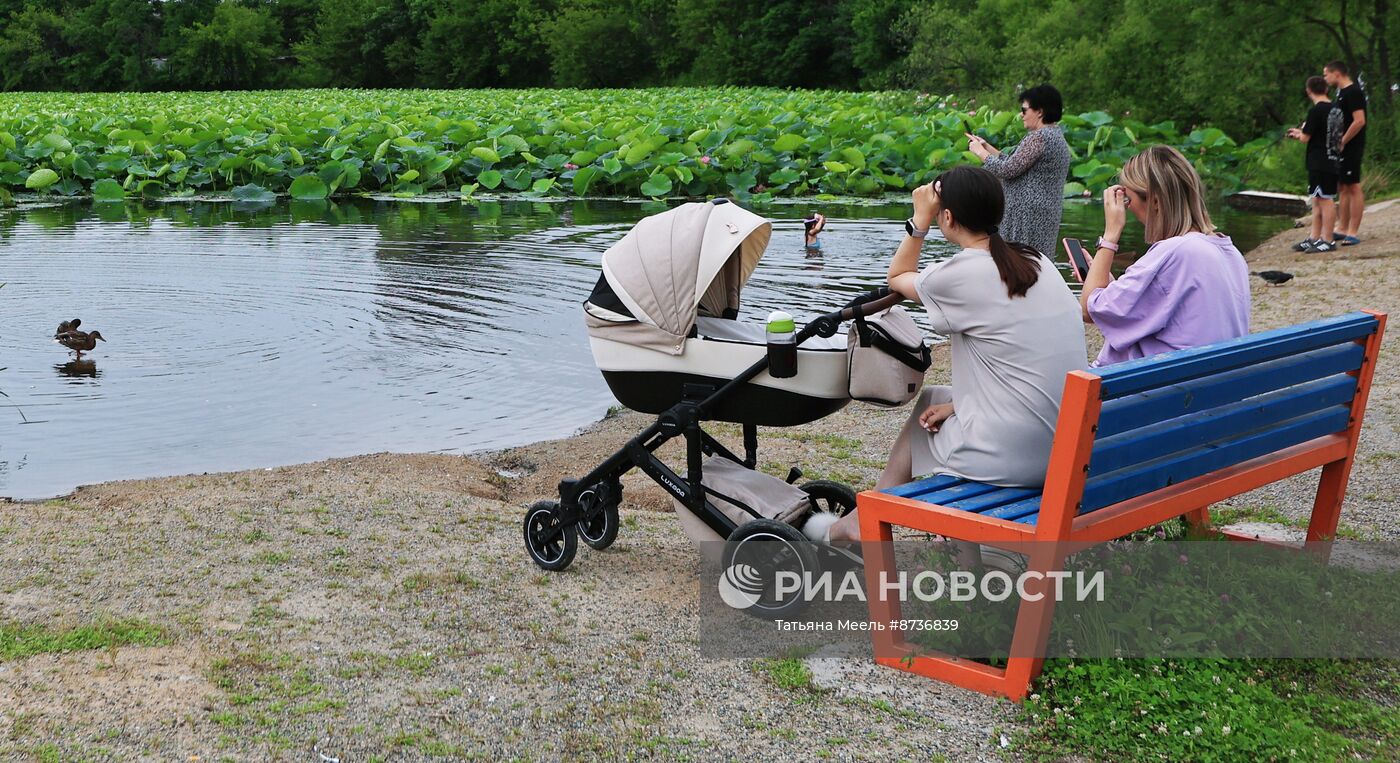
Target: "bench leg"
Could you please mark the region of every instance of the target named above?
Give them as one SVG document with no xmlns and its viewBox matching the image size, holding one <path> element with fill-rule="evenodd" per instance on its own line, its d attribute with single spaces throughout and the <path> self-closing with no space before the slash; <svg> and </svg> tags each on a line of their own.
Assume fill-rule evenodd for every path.
<svg viewBox="0 0 1400 763">
<path fill-rule="evenodd" d="M 1208 505 L 1186 513 L 1185 516 L 1191 537 L 1202 537 L 1206 535 L 1210 532 L 1210 513 Z"/>
<path fill-rule="evenodd" d="M 891 525 L 882 521 L 874 507 L 863 507 L 858 514 L 862 543 L 862 553 L 865 563 L 866 586 L 870 621 L 874 623 L 887 623 L 901 619 L 901 608 L 897 597 L 886 597 L 882 595 L 884 581 L 888 575 L 897 574 L 893 548 Z M 876 628 L 871 631 L 875 658 L 879 661 L 901 658 L 908 652 L 900 632 Z"/>
<path fill-rule="evenodd" d="M 1019 606 L 1006 673 L 1005 695 L 1018 702 L 1026 696 L 1032 683 L 1039 675 L 1042 669 L 1055 609 L 1054 584 L 1043 576 L 1039 581 L 1027 581 L 1027 597 Z M 1044 573 L 1064 569 L 1065 553 L 1057 543 L 1037 542 L 1031 553 L 1027 571 Z M 1038 600 L 1031 600 L 1038 594 L 1042 597 Z"/>
</svg>

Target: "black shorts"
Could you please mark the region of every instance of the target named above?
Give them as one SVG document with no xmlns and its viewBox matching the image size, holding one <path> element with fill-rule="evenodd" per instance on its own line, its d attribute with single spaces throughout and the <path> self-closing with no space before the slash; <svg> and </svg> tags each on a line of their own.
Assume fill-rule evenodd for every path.
<svg viewBox="0 0 1400 763">
<path fill-rule="evenodd" d="M 1340 170 L 1339 182 L 1343 184 L 1353 184 L 1361 182 L 1362 174 L 1361 170 L 1364 151 L 1364 145 L 1350 144 L 1344 150 Z"/>
<path fill-rule="evenodd" d="M 1308 197 L 1332 200 L 1336 198 L 1339 178 L 1338 174 L 1332 172 L 1313 170 L 1308 171 Z"/>
</svg>

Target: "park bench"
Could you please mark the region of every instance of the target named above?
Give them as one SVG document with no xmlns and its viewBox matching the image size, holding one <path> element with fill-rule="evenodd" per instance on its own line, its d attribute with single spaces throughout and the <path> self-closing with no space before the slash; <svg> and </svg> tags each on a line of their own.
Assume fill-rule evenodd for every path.
<svg viewBox="0 0 1400 763">
<path fill-rule="evenodd" d="M 895 573 L 892 526 L 1008 549 L 1029 548 L 1028 570 L 1061 570 L 1066 547 L 1106 542 L 1183 515 L 1195 532 L 1217 532 L 1237 540 L 1260 540 L 1256 537 L 1209 528 L 1210 505 L 1277 481 L 1322 467 L 1305 545 L 1324 554 L 1336 530 L 1385 325 L 1383 313 L 1357 312 L 1103 368 L 1068 374 L 1043 490 L 1001 488 L 941 474 L 883 491 L 866 491 L 857 496 L 869 591 L 875 592 L 884 572 Z M 1052 597 L 1020 602 L 1008 661 L 1003 668 L 939 653 L 920 653 L 907 644 L 899 630 L 873 630 L 876 662 L 1020 702 L 1041 669 L 1054 610 Z M 871 621 L 882 624 L 901 619 L 898 600 L 869 595 Z"/>
</svg>

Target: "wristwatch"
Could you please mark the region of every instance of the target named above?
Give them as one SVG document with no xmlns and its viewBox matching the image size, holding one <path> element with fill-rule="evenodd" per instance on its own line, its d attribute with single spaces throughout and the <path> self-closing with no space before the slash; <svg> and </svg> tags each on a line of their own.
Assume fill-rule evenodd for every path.
<svg viewBox="0 0 1400 763">
<path fill-rule="evenodd" d="M 1117 243 L 1110 241 L 1103 237 L 1099 237 L 1096 244 L 1096 249 L 1108 249 L 1116 254 L 1119 250 L 1119 246 Z"/>
<path fill-rule="evenodd" d="M 907 235 L 919 239 L 924 239 L 929 233 L 931 229 L 920 229 L 915 226 L 912 216 L 905 221 L 905 227 Z"/>
</svg>

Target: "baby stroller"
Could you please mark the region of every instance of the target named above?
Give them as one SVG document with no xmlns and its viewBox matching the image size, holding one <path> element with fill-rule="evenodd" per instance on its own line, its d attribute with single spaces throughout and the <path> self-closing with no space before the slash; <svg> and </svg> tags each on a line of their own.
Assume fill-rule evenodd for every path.
<svg viewBox="0 0 1400 763">
<path fill-rule="evenodd" d="M 619 530 L 620 477 L 637 467 L 673 496 L 679 513 L 689 512 L 725 544 L 726 569 L 747 541 L 759 541 L 767 562 L 814 575 L 820 571 L 819 548 L 798 529 L 813 510 L 847 514 L 856 507 L 854 490 L 838 482 L 816 481 L 794 487 L 802 472 L 794 468 L 785 482 L 756 472 L 758 426 L 788 427 L 811 422 L 838 411 L 850 402 L 847 336 L 836 336 L 843 323 L 890 309 L 903 298 L 883 288 L 859 296 L 838 311 L 814 319 L 797 333 L 798 372 L 790 378 L 770 377 L 765 326 L 738 323 L 740 291 L 762 257 L 771 235 L 771 223 L 723 198 L 706 203 L 689 203 L 642 220 L 602 257 L 602 274 L 584 307 L 593 357 L 616 398 L 627 407 L 658 418 L 589 474 L 559 483 L 559 501 L 540 501 L 529 507 L 524 524 L 525 545 L 536 564 L 549 571 L 566 569 L 575 556 L 578 538 L 599 551 L 613 543 Z M 799 503 L 776 512 L 715 490 L 705 478 L 707 464 L 711 472 L 758 474 L 758 489 L 741 494 L 750 497 L 799 490 Z M 744 454 L 741 458 L 701 428 L 707 420 L 742 424 Z M 658 447 L 677 436 L 686 438 L 687 471 L 682 477 L 653 455 Z M 779 613 L 785 604 L 760 599 L 757 609 Z M 919 379 L 929 363 L 921 335 L 917 340 L 922 356 Z M 775 483 L 776 491 L 764 487 L 763 480 Z"/>
</svg>

